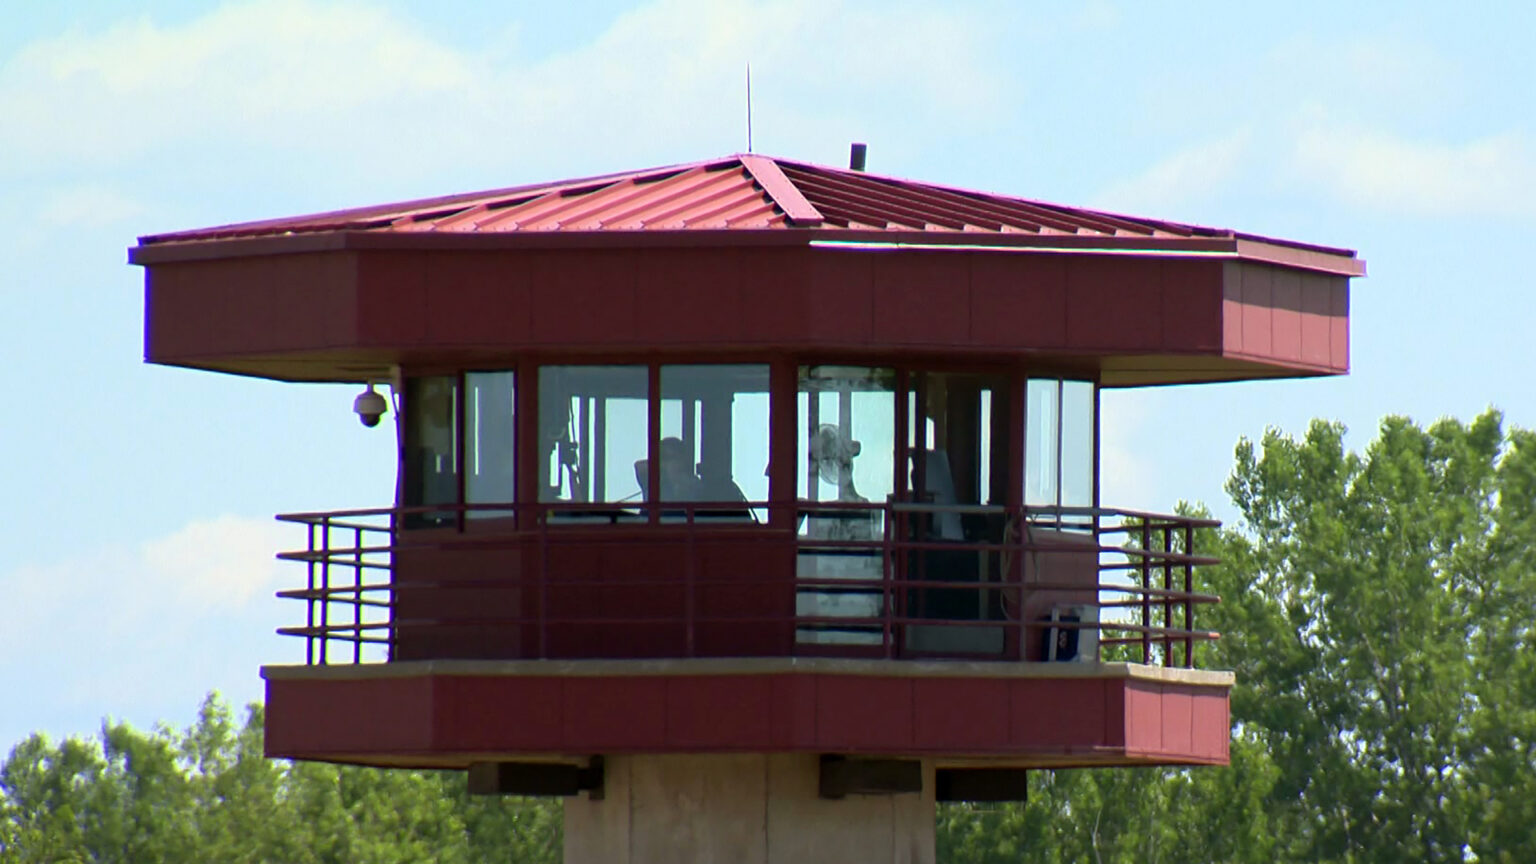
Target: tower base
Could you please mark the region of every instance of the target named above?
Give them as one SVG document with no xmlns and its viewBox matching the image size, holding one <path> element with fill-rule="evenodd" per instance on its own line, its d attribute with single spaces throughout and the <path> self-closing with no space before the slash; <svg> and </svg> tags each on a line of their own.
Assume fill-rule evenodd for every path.
<svg viewBox="0 0 1536 864">
<path fill-rule="evenodd" d="M 676 862 L 740 862 L 744 864 L 890 864 L 933 864 L 935 857 L 934 766 L 923 761 L 921 792 L 850 794 L 837 799 L 822 798 L 820 757 L 815 754 L 606 755 L 601 799 L 577 796 L 565 803 L 564 861 L 568 864 L 669 864 Z"/>
</svg>

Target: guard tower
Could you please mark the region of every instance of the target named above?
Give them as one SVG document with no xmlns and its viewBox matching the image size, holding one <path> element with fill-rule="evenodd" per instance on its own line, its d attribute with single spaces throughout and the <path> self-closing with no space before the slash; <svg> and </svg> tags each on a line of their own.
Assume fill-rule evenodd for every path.
<svg viewBox="0 0 1536 864">
<path fill-rule="evenodd" d="M 566 795 L 566 861 L 932 861 L 935 801 L 1022 798 L 1027 768 L 1227 762 L 1231 673 L 1196 668 L 1199 608 L 1218 599 L 1194 591 L 1200 522 L 1100 501 L 1098 396 L 1102 388 L 1340 374 L 1348 368 L 1348 283 L 1365 269 L 1352 251 L 979 193 L 753 154 L 694 164 L 141 238 L 130 259 L 145 268 L 148 361 L 291 381 L 358 383 L 358 411 L 398 435 L 397 498 L 388 507 L 280 516 L 308 527 L 308 546 L 293 553 L 295 625 L 282 631 L 306 641 L 305 664 L 266 667 L 268 754 L 304 760 L 465 769 L 475 792 Z"/>
</svg>

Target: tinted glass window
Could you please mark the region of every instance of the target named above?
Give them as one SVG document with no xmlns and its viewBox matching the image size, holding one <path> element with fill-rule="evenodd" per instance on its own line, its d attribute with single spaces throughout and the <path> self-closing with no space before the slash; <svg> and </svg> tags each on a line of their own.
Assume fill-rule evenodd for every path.
<svg viewBox="0 0 1536 864">
<path fill-rule="evenodd" d="M 404 506 L 411 507 L 458 503 L 457 450 L 457 378 L 452 376 L 412 377 L 406 381 L 404 399 L 405 469 Z M 407 524 L 442 521 L 452 514 L 441 513 L 410 517 Z"/>
<path fill-rule="evenodd" d="M 511 503 L 516 499 L 515 406 L 515 377 L 512 371 L 496 372 L 472 372 L 465 375 L 465 493 L 469 504 Z M 467 514 L 470 518 L 508 515 L 510 511 L 470 509 Z"/>
<path fill-rule="evenodd" d="M 547 366 L 539 371 L 538 461 L 540 476 L 540 501 L 551 502 L 616 503 L 640 501 L 642 485 L 636 475 L 643 472 L 648 450 L 648 370 L 642 366 Z"/>
<path fill-rule="evenodd" d="M 1025 447 L 1025 503 L 1033 506 L 1090 507 L 1094 504 L 1095 386 L 1092 381 L 1051 379 L 1029 379 L 1026 390 Z"/>
<path fill-rule="evenodd" d="M 664 501 L 742 502 L 767 500 L 769 367 L 765 365 L 671 365 L 661 367 L 660 439 L 658 445 L 660 491 L 656 499 Z M 650 482 L 642 472 L 642 485 Z M 760 519 L 766 516 L 760 512 L 753 514 Z"/>
</svg>

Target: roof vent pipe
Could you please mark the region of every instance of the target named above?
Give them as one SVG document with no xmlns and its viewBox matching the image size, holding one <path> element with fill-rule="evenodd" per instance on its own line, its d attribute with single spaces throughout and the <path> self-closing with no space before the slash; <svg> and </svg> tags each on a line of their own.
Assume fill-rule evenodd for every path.
<svg viewBox="0 0 1536 864">
<path fill-rule="evenodd" d="M 852 143 L 850 151 L 849 168 L 854 171 L 865 171 L 867 147 L 865 143 Z"/>
</svg>

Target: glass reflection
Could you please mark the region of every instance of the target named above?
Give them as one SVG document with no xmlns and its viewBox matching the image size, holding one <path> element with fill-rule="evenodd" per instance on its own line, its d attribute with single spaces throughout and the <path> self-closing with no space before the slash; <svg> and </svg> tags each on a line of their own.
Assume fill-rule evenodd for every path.
<svg viewBox="0 0 1536 864">
<path fill-rule="evenodd" d="M 660 367 L 661 425 L 659 446 L 660 501 L 725 502 L 765 501 L 767 497 L 767 470 L 769 455 L 769 367 L 765 365 L 672 365 Z M 745 508 L 699 511 L 706 519 L 749 515 Z M 766 512 L 759 509 L 749 514 L 758 521 L 766 520 Z M 647 473 L 639 470 L 642 488 L 648 485 Z"/>
<path fill-rule="evenodd" d="M 405 383 L 405 420 L 404 437 L 405 478 L 403 504 L 407 507 L 457 504 L 459 495 L 457 469 L 457 381 L 455 376 L 410 377 Z M 430 512 L 408 515 L 405 520 L 407 527 L 440 524 L 452 520 L 451 512 Z"/>
<path fill-rule="evenodd" d="M 1061 416 L 1060 475 L 1061 505 L 1065 507 L 1091 507 L 1094 503 L 1094 384 L 1088 381 L 1067 380 L 1062 382 L 1061 401 Z"/>
<path fill-rule="evenodd" d="M 473 504 L 512 503 L 516 498 L 515 467 L 515 383 L 513 371 L 497 372 L 472 372 L 465 375 L 466 394 L 465 415 L 466 432 L 465 473 L 466 502 Z M 512 515 L 512 510 L 469 509 L 466 515 L 470 518 Z"/>
<path fill-rule="evenodd" d="M 539 369 L 539 500 L 544 502 L 617 503 L 636 501 L 642 496 L 637 468 L 647 457 L 649 427 L 648 398 L 648 372 L 644 366 L 546 366 Z"/>
<path fill-rule="evenodd" d="M 1058 504 L 1059 486 L 1060 382 L 1055 379 L 1029 379 L 1026 390 L 1025 473 L 1024 502 L 1031 506 L 1053 506 Z"/>
<path fill-rule="evenodd" d="M 879 619 L 884 601 L 878 584 L 883 574 L 883 554 L 873 542 L 884 538 L 883 510 L 857 506 L 864 504 L 882 505 L 894 492 L 895 414 L 895 371 L 888 369 L 842 366 L 801 367 L 797 397 L 798 497 L 802 503 L 801 536 L 805 542 L 797 557 L 797 575 L 803 580 L 816 580 L 797 592 L 796 609 L 799 616 L 822 618 L 797 628 L 797 642 L 828 644 L 878 644 L 882 637 Z"/>
</svg>

